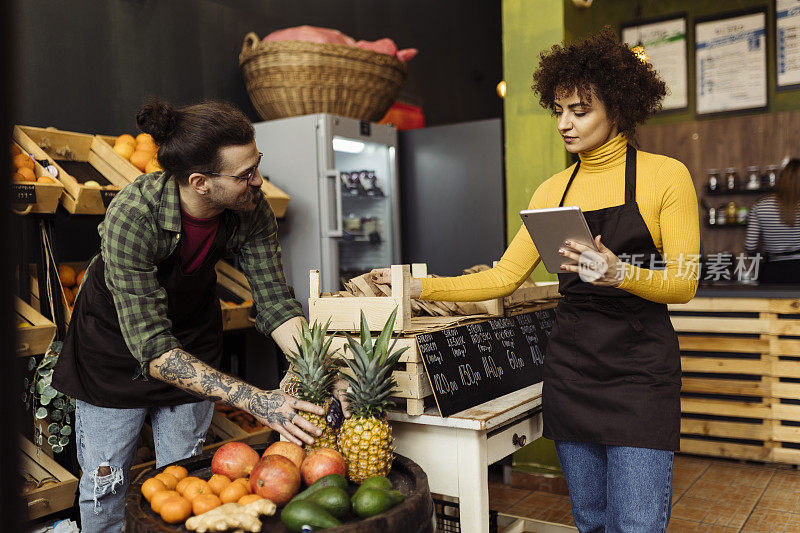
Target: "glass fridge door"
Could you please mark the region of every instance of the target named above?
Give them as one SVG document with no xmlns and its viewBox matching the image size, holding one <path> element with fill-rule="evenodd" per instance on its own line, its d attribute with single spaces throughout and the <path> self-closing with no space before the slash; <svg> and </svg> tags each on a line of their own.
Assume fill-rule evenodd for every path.
<svg viewBox="0 0 800 533">
<path fill-rule="evenodd" d="M 399 256 L 399 229 L 397 225 L 396 155 L 394 147 L 379 143 L 333 136 L 334 167 L 339 171 L 342 200 L 343 234 L 338 240 L 340 282 L 347 281 L 374 268 L 388 266 L 397 261 Z"/>
</svg>

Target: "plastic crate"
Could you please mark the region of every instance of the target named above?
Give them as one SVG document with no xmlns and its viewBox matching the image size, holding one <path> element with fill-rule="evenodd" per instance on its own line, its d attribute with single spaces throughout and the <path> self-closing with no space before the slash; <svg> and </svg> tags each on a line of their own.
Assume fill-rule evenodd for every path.
<svg viewBox="0 0 800 533">
<path fill-rule="evenodd" d="M 437 527 L 437 531 L 443 533 L 460 533 L 460 518 L 459 503 L 433 498 Z M 498 511 L 489 509 L 489 533 L 498 533 Z"/>
</svg>

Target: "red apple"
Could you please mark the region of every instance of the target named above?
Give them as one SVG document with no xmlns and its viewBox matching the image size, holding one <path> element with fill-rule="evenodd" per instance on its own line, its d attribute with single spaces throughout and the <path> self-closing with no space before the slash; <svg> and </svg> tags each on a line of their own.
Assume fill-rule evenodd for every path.
<svg viewBox="0 0 800 533">
<path fill-rule="evenodd" d="M 342 455 L 336 450 L 329 448 L 317 448 L 308 453 L 300 468 L 300 472 L 306 485 L 310 485 L 320 478 L 330 474 L 335 474 L 346 475 L 346 462 Z"/>
<path fill-rule="evenodd" d="M 247 477 L 251 472 L 259 460 L 258 453 L 246 444 L 239 442 L 230 442 L 220 447 L 215 453 L 212 459 L 211 468 L 213 473 L 227 476 L 231 480 Z"/>
<path fill-rule="evenodd" d="M 250 476 L 250 486 L 252 493 L 272 501 L 280 507 L 289 502 L 299 490 L 301 482 L 300 472 L 297 466 L 289 459 L 281 455 L 274 454 L 267 456 L 260 460 L 253 470 Z"/>
<path fill-rule="evenodd" d="M 280 455 L 290 459 L 299 469 L 305 457 L 305 450 L 300 446 L 291 442 L 283 441 L 278 441 L 269 446 L 264 452 L 261 457 L 263 458 L 269 455 Z"/>
</svg>

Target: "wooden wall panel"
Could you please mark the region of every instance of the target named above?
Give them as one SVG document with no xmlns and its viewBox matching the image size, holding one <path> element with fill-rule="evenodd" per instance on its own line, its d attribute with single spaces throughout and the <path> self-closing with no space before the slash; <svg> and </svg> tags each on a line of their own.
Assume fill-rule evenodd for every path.
<svg viewBox="0 0 800 533">
<path fill-rule="evenodd" d="M 701 235 L 704 254 L 726 251 L 737 253 L 743 251 L 745 232 L 744 227 L 710 228 L 707 224 L 707 207 L 716 207 L 729 201 L 750 206 L 762 196 L 754 194 L 710 195 L 705 194 L 707 171 L 711 168 L 718 168 L 722 174 L 727 167 L 736 167 L 742 180 L 747 166 L 758 166 L 762 172 L 767 165 L 780 163 L 784 157 L 800 157 L 800 110 L 787 112 L 740 116 L 684 122 L 676 124 L 645 126 L 639 128 L 635 140 L 636 146 L 644 151 L 667 155 L 684 163 L 691 173 L 698 195 L 701 217 Z"/>
</svg>

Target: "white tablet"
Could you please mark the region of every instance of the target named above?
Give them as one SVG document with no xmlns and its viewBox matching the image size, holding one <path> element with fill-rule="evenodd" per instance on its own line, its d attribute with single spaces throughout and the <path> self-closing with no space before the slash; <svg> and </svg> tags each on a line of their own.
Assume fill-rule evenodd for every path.
<svg viewBox="0 0 800 533">
<path fill-rule="evenodd" d="M 576 264 L 576 261 L 558 254 L 558 250 L 563 247 L 565 241 L 569 240 L 587 245 L 592 249 L 596 250 L 591 232 L 579 207 L 575 206 L 528 210 L 520 210 L 520 215 L 548 272 L 553 273 L 570 273 L 561 269 L 561 264 Z"/>
</svg>

